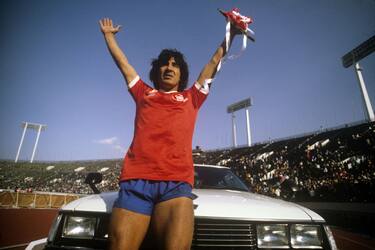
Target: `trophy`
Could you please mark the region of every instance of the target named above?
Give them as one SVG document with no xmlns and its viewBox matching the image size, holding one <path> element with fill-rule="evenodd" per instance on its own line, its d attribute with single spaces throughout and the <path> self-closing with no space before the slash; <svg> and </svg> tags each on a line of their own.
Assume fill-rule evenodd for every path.
<svg viewBox="0 0 375 250">
<path fill-rule="evenodd" d="M 232 25 L 233 25 L 240 31 L 249 39 L 254 42 L 255 42 L 255 33 L 248 27 L 253 21 L 250 17 L 244 16 L 239 13 L 239 9 L 238 8 L 234 8 L 230 11 L 226 12 L 220 9 L 217 10 L 228 20 L 226 21 Z"/>
<path fill-rule="evenodd" d="M 234 8 L 230 11 L 226 12 L 220 9 L 217 10 L 225 17 L 227 21 L 225 39 L 226 43 L 225 52 L 228 52 L 229 49 L 230 35 L 231 26 L 233 25 L 236 29 L 242 33 L 243 35 L 242 47 L 240 53 L 236 55 L 231 55 L 226 58 L 230 59 L 234 59 L 239 57 L 246 48 L 247 44 L 247 39 L 251 40 L 251 41 L 255 42 L 255 33 L 248 27 L 253 21 L 250 17 L 244 16 L 239 13 L 239 9 L 238 8 Z M 224 57 L 219 63 L 217 67 L 217 72 L 219 72 L 221 68 L 222 61 L 226 61 Z"/>
</svg>

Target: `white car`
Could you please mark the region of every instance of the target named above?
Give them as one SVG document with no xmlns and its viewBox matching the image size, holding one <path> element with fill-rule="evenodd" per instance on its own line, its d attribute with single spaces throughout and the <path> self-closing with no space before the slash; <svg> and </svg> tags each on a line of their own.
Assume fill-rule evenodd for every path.
<svg viewBox="0 0 375 250">
<path fill-rule="evenodd" d="M 192 192 L 198 196 L 194 201 L 195 226 L 192 249 L 325 249 L 336 250 L 337 248 L 331 232 L 324 219 L 313 211 L 296 204 L 275 199 L 249 192 L 245 184 L 227 167 L 200 165 L 195 165 L 195 187 Z M 45 241 L 45 249 L 105 249 L 108 245 L 108 225 L 113 203 L 117 196 L 117 192 L 111 192 L 92 195 L 76 200 L 61 208 L 50 230 L 48 237 Z M 155 249 L 155 243 L 150 231 L 145 239 L 141 249 Z"/>
</svg>

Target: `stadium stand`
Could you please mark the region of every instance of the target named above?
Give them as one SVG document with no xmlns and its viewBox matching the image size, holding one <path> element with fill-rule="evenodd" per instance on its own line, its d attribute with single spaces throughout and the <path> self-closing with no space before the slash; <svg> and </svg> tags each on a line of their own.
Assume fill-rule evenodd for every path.
<svg viewBox="0 0 375 250">
<path fill-rule="evenodd" d="M 359 202 L 375 202 L 374 182 L 375 178 L 375 123 L 362 123 L 360 124 L 324 131 L 316 132 L 297 137 L 257 144 L 251 147 L 205 151 L 198 147 L 193 151 L 194 163 L 229 166 L 245 181 L 252 191 L 286 200 L 299 201 Z M 103 176 L 103 181 L 98 187 L 102 192 L 118 190 L 118 177 L 122 163 L 122 159 L 109 160 L 65 162 L 16 163 L 8 161 L 0 161 L 0 191 L 28 193 L 39 192 L 53 192 L 70 194 L 89 194 L 93 191 L 83 182 L 88 172 L 101 172 Z"/>
<path fill-rule="evenodd" d="M 323 131 L 296 138 L 260 144 L 252 147 L 248 147 L 204 153 L 203 151 L 196 157 L 195 162 L 199 163 L 225 165 L 232 168 L 255 192 L 294 201 L 306 201 L 375 202 L 374 190 L 375 170 L 374 164 L 375 152 L 375 128 L 374 123 L 364 123 L 359 125 L 327 131 Z"/>
<path fill-rule="evenodd" d="M 0 161 L 0 189 L 8 190 L 12 190 L 16 192 L 28 192 L 32 191 L 64 193 L 85 194 L 91 194 L 92 191 L 88 185 L 84 184 L 85 177 L 90 172 L 101 172 L 103 175 L 103 181 L 99 187 L 103 192 L 116 190 L 118 186 L 117 181 L 122 160 L 102 160 L 98 161 L 86 161 L 64 162 L 60 162 L 16 163 L 8 161 Z"/>
</svg>

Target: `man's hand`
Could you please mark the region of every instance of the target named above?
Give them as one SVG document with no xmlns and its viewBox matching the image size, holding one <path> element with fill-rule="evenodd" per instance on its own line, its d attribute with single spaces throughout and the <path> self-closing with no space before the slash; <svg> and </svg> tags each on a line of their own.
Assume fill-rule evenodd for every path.
<svg viewBox="0 0 375 250">
<path fill-rule="evenodd" d="M 137 73 L 133 67 L 129 63 L 127 58 L 117 43 L 115 35 L 120 29 L 122 27 L 118 24 L 115 28 L 111 19 L 107 18 L 104 18 L 99 21 L 101 30 L 104 36 L 104 38 L 110 53 L 125 79 L 128 84 L 137 77 Z"/>
<path fill-rule="evenodd" d="M 243 30 L 242 32 L 241 29 L 237 28 L 233 23 L 231 23 L 231 27 L 230 30 L 231 36 L 233 36 L 243 34 Z"/>
<path fill-rule="evenodd" d="M 99 21 L 102 33 L 105 35 L 105 34 L 110 33 L 115 34 L 120 30 L 121 26 L 122 25 L 118 25 L 115 27 L 114 28 L 113 23 L 111 19 L 107 18 L 104 18 Z"/>
</svg>

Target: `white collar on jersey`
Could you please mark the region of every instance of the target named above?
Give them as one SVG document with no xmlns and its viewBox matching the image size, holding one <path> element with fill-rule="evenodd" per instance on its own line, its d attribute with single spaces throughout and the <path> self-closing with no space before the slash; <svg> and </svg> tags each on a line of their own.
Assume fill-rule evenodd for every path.
<svg viewBox="0 0 375 250">
<path fill-rule="evenodd" d="M 165 91 L 161 89 L 157 90 L 163 93 L 169 94 L 170 93 L 176 93 L 179 91 Z"/>
</svg>

